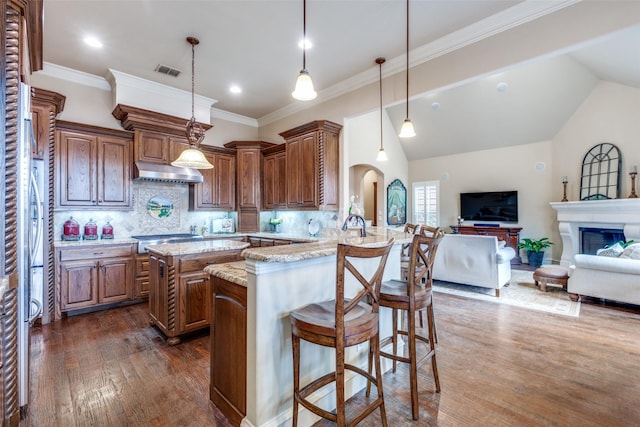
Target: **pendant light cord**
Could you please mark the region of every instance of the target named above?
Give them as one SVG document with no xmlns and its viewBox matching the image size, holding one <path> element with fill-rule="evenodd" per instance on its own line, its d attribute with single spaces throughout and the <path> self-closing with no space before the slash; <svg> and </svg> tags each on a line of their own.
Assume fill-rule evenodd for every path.
<svg viewBox="0 0 640 427">
<path fill-rule="evenodd" d="M 406 118 L 409 119 L 409 0 L 407 0 L 406 3 Z"/>
<path fill-rule="evenodd" d="M 306 70 L 306 49 L 307 45 L 306 38 L 306 0 L 303 0 L 303 70 Z"/>
<path fill-rule="evenodd" d="M 380 149 L 383 150 L 383 115 L 382 111 L 383 107 L 382 94 L 382 74 L 381 70 L 382 64 L 385 60 L 382 58 L 378 58 L 376 62 L 379 64 L 379 87 L 380 109 Z"/>
<path fill-rule="evenodd" d="M 192 77 L 191 85 L 192 105 L 191 104 L 192 110 L 191 108 L 192 114 L 192 118 L 195 118 L 194 110 L 195 96 L 194 94 L 195 90 L 195 43 L 192 43 L 192 61 L 191 65 Z"/>
</svg>

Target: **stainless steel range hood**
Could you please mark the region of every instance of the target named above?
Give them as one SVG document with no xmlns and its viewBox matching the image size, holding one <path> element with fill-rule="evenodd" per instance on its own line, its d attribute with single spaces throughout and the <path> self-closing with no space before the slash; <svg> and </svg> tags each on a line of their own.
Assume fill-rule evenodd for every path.
<svg viewBox="0 0 640 427">
<path fill-rule="evenodd" d="M 134 167 L 134 180 L 160 181 L 178 183 L 203 183 L 203 176 L 198 170 L 190 168 L 175 167 L 170 165 L 158 164 L 149 162 L 137 161 Z"/>
</svg>

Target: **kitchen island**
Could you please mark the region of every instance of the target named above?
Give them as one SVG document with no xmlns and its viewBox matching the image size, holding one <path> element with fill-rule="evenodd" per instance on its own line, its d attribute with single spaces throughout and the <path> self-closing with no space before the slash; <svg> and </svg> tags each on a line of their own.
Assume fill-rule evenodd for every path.
<svg viewBox="0 0 640 427">
<path fill-rule="evenodd" d="M 211 308 L 211 287 L 209 274 L 202 271 L 207 265 L 241 260 L 240 253 L 250 243 L 233 240 L 205 240 L 207 241 L 152 245 L 146 247 L 149 252 L 149 306 L 150 322 L 155 325 L 167 336 L 169 345 L 177 345 L 180 341 L 180 335 L 209 327 Z"/>
<path fill-rule="evenodd" d="M 206 267 L 205 272 L 211 274 L 214 287 L 211 339 L 210 395 L 212 400 L 234 424 L 245 426 L 279 426 L 289 424 L 292 414 L 292 364 L 290 312 L 309 303 L 334 299 L 335 292 L 337 244 L 377 245 L 394 237 L 395 243 L 388 258 L 383 280 L 400 277 L 400 244 L 410 242 L 412 235 L 390 229 L 378 228 L 368 231 L 368 237 L 344 236 L 318 239 L 314 242 L 283 246 L 248 248 L 241 253 L 245 263 L 224 263 Z M 302 342 L 301 380 L 303 384 L 333 369 L 335 358 L 333 350 Z M 365 345 L 347 349 L 348 361 L 366 369 L 368 349 Z M 363 378 L 350 376 L 347 380 L 345 395 L 352 396 L 365 386 Z M 386 335 L 391 332 L 391 311 L 381 309 L 381 334 Z M 318 418 L 300 406 L 299 420 L 300 426 L 309 426 Z M 316 395 L 317 402 L 330 409 L 335 399 L 334 392 Z M 347 295 L 354 292 L 355 285 L 347 280 L 345 287 Z M 377 265 L 363 265 L 362 269 L 373 271 Z M 383 370 L 390 368 L 390 363 L 383 363 Z"/>
</svg>

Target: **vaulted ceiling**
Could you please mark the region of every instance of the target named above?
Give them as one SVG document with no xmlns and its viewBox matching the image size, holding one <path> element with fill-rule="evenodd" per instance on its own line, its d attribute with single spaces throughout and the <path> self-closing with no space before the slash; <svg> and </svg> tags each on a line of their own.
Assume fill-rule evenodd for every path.
<svg viewBox="0 0 640 427">
<path fill-rule="evenodd" d="M 45 0 L 44 41 L 45 71 L 64 67 L 102 77 L 111 69 L 188 91 L 191 86 L 191 48 L 185 39 L 195 35 L 201 42 L 196 48 L 196 93 L 216 100 L 214 108 L 259 120 L 285 109 L 304 108 L 300 101 L 293 100 L 291 95 L 297 74 L 302 67 L 302 52 L 298 44 L 302 38 L 303 0 L 177 0 Z M 411 99 L 411 116 L 421 137 L 403 145 L 408 158 L 413 159 L 550 139 L 601 79 L 640 88 L 640 55 L 628 55 L 640 46 L 640 31 L 635 28 L 564 55 L 518 66 L 501 73 L 441 91 L 417 96 Z M 399 0 L 307 0 L 307 35 L 314 45 L 307 53 L 307 66 L 321 100 L 377 80 L 376 56 L 387 57 L 386 73 L 401 72 L 405 59 L 405 1 Z M 569 5 L 573 1 L 473 0 L 411 0 L 410 5 L 410 56 L 412 66 L 426 59 L 419 55 L 424 46 L 460 43 L 465 33 L 489 33 Z M 386 108 L 394 124 L 400 125 L 404 117 L 404 105 L 391 105 Z M 93 50 L 82 42 L 87 34 L 99 38 L 105 46 Z M 159 64 L 182 71 L 177 78 L 154 71 Z M 241 94 L 233 94 L 228 89 L 233 83 L 243 88 Z"/>
</svg>

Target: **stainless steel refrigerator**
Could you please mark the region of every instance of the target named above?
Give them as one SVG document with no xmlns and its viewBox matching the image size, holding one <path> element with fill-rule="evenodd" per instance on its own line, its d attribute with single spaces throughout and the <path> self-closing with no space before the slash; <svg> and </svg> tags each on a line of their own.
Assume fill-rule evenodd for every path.
<svg viewBox="0 0 640 427">
<path fill-rule="evenodd" d="M 40 315 L 43 295 L 43 277 L 42 273 L 43 261 L 43 207 L 40 196 L 45 187 L 44 183 L 45 175 L 43 162 L 31 161 L 32 145 L 35 141 L 31 119 L 30 87 L 20 83 L 20 101 L 18 139 L 18 193 L 17 198 L 18 220 L 17 228 L 18 268 L 18 399 L 21 412 L 25 411 L 29 401 L 29 388 L 30 328 L 34 319 Z"/>
</svg>

